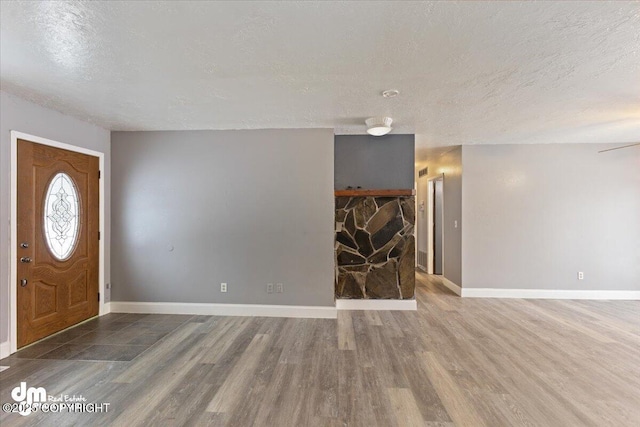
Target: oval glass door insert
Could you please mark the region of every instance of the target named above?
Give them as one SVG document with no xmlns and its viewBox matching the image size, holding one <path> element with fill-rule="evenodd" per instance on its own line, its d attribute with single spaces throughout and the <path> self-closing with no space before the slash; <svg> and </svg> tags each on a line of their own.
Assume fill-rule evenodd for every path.
<svg viewBox="0 0 640 427">
<path fill-rule="evenodd" d="M 68 174 L 61 172 L 53 177 L 45 194 L 44 211 L 44 233 L 46 241 L 50 251 L 54 257 L 61 261 L 68 259 L 71 255 L 76 246 L 79 235 L 80 225 L 80 204 L 79 195 L 74 182 Z"/>
</svg>

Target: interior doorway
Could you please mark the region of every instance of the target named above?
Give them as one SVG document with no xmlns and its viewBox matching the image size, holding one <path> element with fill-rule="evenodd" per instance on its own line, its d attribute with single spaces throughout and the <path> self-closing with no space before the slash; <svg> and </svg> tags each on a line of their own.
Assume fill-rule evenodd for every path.
<svg viewBox="0 0 640 427">
<path fill-rule="evenodd" d="M 419 269 L 429 274 L 444 275 L 444 174 L 428 176 L 425 172 L 417 181 L 417 212 L 416 219 L 417 257 L 416 264 Z"/>
<path fill-rule="evenodd" d="M 104 181 L 100 176 L 104 166 L 104 153 L 11 130 L 11 176 L 10 255 L 10 354 L 19 348 L 92 317 L 107 313 L 108 307 L 104 302 L 105 273 L 104 264 L 105 247 L 103 238 L 105 205 L 104 198 Z"/>
<path fill-rule="evenodd" d="M 433 225 L 432 229 L 433 235 L 433 246 L 432 250 L 433 256 L 433 274 L 439 275 L 443 275 L 443 203 L 443 179 L 441 176 L 440 178 L 433 180 L 433 191 L 432 195 L 433 211 Z"/>
</svg>

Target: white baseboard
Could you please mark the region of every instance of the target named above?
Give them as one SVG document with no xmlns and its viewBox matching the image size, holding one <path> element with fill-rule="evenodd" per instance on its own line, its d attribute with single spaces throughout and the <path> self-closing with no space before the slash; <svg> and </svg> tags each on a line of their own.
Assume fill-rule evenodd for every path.
<svg viewBox="0 0 640 427">
<path fill-rule="evenodd" d="M 254 304 L 229 304 L 207 303 L 179 303 L 157 302 L 123 302 L 111 301 L 109 305 L 109 311 L 113 313 L 171 314 L 211 315 L 224 316 L 276 317 L 301 318 L 337 318 L 337 311 L 335 307 L 317 306 L 262 305 Z"/>
<path fill-rule="evenodd" d="M 407 311 L 413 311 L 417 310 L 417 302 L 415 299 L 411 300 L 399 300 L 377 299 L 336 299 L 336 306 L 337 310 L 394 310 L 398 311 L 402 310 Z"/>
<path fill-rule="evenodd" d="M 458 285 L 443 276 L 440 276 L 443 285 L 452 291 L 459 296 L 460 296 L 462 292 L 462 288 Z"/>
<path fill-rule="evenodd" d="M 0 342 L 0 359 L 7 357 L 11 354 L 11 345 L 10 341 Z"/>
<path fill-rule="evenodd" d="M 486 288 L 462 288 L 462 297 L 475 298 L 509 298 L 532 299 L 574 299 L 597 300 L 640 300 L 640 291 L 602 290 L 555 290 L 533 289 L 508 289 Z"/>
</svg>

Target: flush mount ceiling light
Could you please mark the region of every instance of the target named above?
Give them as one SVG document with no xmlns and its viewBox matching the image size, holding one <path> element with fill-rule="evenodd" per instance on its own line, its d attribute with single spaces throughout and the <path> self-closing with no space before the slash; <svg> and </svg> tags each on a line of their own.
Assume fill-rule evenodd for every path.
<svg viewBox="0 0 640 427">
<path fill-rule="evenodd" d="M 392 130 L 391 125 L 393 121 L 392 117 L 371 117 L 373 118 L 366 119 L 365 122 L 367 126 L 367 133 L 374 136 L 382 136 L 388 134 Z"/>
<path fill-rule="evenodd" d="M 386 90 L 382 92 L 382 96 L 385 98 L 391 98 L 396 97 L 399 93 L 399 91 L 397 90 Z"/>
</svg>

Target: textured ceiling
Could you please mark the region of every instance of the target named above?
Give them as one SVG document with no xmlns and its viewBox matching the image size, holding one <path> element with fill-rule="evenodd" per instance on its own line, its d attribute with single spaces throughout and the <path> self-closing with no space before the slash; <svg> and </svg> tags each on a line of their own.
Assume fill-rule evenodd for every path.
<svg viewBox="0 0 640 427">
<path fill-rule="evenodd" d="M 395 120 L 395 132 L 418 133 L 418 148 L 434 145 L 531 142 L 636 142 L 640 140 L 640 2 L 152 2 L 133 1 L 127 2 L 1 2 L 1 86 L 6 91 L 113 130 L 219 129 L 333 127 L 337 133 L 364 133 L 364 117 L 390 114 Z M 383 89 L 398 89 L 401 95 L 390 100 L 379 96 Z"/>
</svg>

